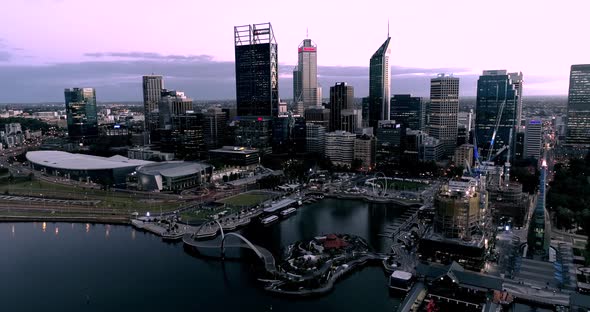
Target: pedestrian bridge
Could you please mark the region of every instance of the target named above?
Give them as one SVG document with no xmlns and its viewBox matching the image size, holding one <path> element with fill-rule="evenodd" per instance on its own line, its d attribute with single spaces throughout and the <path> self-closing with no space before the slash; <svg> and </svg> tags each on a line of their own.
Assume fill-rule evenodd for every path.
<svg viewBox="0 0 590 312">
<path fill-rule="evenodd" d="M 228 248 L 246 248 L 254 251 L 258 258 L 262 260 L 266 271 L 274 275 L 278 273 L 276 266 L 275 259 L 271 252 L 263 247 L 254 244 L 243 236 L 237 233 L 231 233 L 223 234 L 223 231 L 221 240 L 219 238 L 211 240 L 201 241 L 195 239 L 192 234 L 183 235 L 183 243 L 187 246 L 191 247 L 197 250 L 197 251 L 207 249 L 218 249 L 219 251 L 218 257 L 223 260 L 225 257 L 225 250 Z M 236 239 L 228 241 L 231 237 Z"/>
</svg>

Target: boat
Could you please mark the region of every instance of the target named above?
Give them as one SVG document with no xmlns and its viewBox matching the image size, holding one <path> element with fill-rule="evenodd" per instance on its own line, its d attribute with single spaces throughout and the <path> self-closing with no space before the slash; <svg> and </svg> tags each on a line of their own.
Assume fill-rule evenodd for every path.
<svg viewBox="0 0 590 312">
<path fill-rule="evenodd" d="M 291 208 L 286 209 L 280 212 L 280 213 L 282 217 L 286 217 L 291 214 L 295 212 L 296 212 L 296 208 L 291 207 Z"/>
<path fill-rule="evenodd" d="M 391 275 L 389 281 L 389 288 L 392 290 L 407 292 L 410 290 L 413 285 L 414 281 L 414 277 L 412 273 L 400 270 L 395 270 Z"/>
<path fill-rule="evenodd" d="M 261 222 L 263 225 L 267 225 L 279 219 L 278 216 L 274 215 L 267 217 L 261 220 Z"/>
</svg>

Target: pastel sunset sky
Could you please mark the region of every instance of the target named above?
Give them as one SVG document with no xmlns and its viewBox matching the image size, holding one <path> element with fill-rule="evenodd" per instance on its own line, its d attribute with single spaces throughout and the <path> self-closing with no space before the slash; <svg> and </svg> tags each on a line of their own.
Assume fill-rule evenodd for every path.
<svg viewBox="0 0 590 312">
<path fill-rule="evenodd" d="M 487 1 L 462 0 L 364 1 L 299 0 L 295 1 L 265 0 L 261 1 L 143 0 L 5 0 L 0 11 L 0 102 L 25 102 L 62 101 L 64 87 L 96 87 L 98 101 L 141 100 L 141 75 L 153 73 L 165 75 L 165 87 L 184 91 L 193 99 L 231 99 L 235 97 L 233 27 L 237 25 L 271 22 L 278 42 L 281 98 L 290 98 L 292 93 L 291 71 L 297 60 L 297 45 L 308 35 L 318 46 L 319 79 L 326 93 L 329 86 L 344 80 L 355 87 L 355 97 L 368 95 L 368 63 L 371 56 L 387 37 L 388 19 L 392 45 L 392 93 L 410 93 L 427 98 L 430 78 L 441 72 L 452 73 L 461 78 L 461 95 L 474 95 L 477 76 L 485 69 L 504 69 L 523 72 L 525 79 L 525 95 L 548 95 L 567 94 L 569 70 L 572 64 L 590 63 L 590 27 L 588 20 L 590 1 L 501 0 Z"/>
</svg>

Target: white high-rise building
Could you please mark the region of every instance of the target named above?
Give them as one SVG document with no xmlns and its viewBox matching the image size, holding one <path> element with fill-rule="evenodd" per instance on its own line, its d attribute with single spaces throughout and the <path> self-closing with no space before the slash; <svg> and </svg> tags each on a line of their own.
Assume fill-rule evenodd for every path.
<svg viewBox="0 0 590 312">
<path fill-rule="evenodd" d="M 526 124 L 525 131 L 525 137 L 523 157 L 525 158 L 532 158 L 539 159 L 541 154 L 542 144 L 542 122 L 539 120 L 531 120 Z"/>
<path fill-rule="evenodd" d="M 352 166 L 351 165 L 354 158 L 354 151 L 356 135 L 352 133 L 344 131 L 336 131 L 332 132 L 326 133 L 326 137 L 325 156 L 331 160 L 334 165 Z"/>
</svg>

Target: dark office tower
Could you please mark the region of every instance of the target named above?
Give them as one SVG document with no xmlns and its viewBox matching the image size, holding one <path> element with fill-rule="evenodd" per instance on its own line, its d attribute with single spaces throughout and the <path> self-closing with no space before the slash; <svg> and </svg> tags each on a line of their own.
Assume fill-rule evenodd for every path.
<svg viewBox="0 0 590 312">
<path fill-rule="evenodd" d="M 161 92 L 163 89 L 163 80 L 162 76 L 156 75 L 148 75 L 143 77 L 143 93 L 144 107 L 145 127 L 145 131 L 149 132 L 158 129 L 159 119 L 158 115 L 159 103 L 161 96 Z"/>
<path fill-rule="evenodd" d="M 227 117 L 225 112 L 223 112 L 221 108 L 217 107 L 213 107 L 208 109 L 203 113 L 204 119 L 203 131 L 206 145 L 208 150 L 212 149 L 221 148 L 223 145 L 224 137 L 226 136 L 227 126 Z"/>
<path fill-rule="evenodd" d="M 514 145 L 518 125 L 520 124 L 519 117 L 520 108 L 519 89 L 522 85 L 522 74 L 516 84 L 506 70 L 491 70 L 489 71 L 484 71 L 482 76 L 478 80 L 477 87 L 475 136 L 480 157 L 484 160 L 491 159 L 499 159 L 498 156 L 511 145 L 511 153 L 510 158 L 512 158 L 515 152 Z M 512 143 L 509 143 L 511 131 L 512 133 Z"/>
<path fill-rule="evenodd" d="M 193 111 L 193 106 L 192 99 L 185 96 L 184 92 L 163 89 L 161 93 L 161 97 L 159 103 L 159 129 L 170 129 L 172 126 L 172 118 L 173 116 L 185 114 L 188 111 Z"/>
<path fill-rule="evenodd" d="M 235 55 L 236 89 L 237 111 L 237 116 L 277 116 L 279 103 L 278 70 L 278 66 L 277 45 L 270 22 L 269 23 L 257 24 L 234 27 Z"/>
<path fill-rule="evenodd" d="M 65 89 L 64 93 L 67 118 L 68 134 L 70 138 L 83 141 L 89 138 L 96 137 L 98 134 L 98 124 L 96 104 L 96 96 L 94 88 L 75 88 L 71 89 Z"/>
<path fill-rule="evenodd" d="M 331 132 L 339 130 L 343 130 L 342 119 L 342 115 L 343 111 L 350 109 L 354 109 L 353 104 L 354 94 L 354 90 L 352 86 L 348 86 L 346 82 L 337 82 L 334 86 L 330 87 L 330 119 L 329 123 L 330 131 Z"/>
<path fill-rule="evenodd" d="M 399 95 L 394 95 L 391 99 L 391 120 L 394 120 L 396 124 L 401 124 L 403 128 L 410 128 L 413 130 L 422 130 L 423 103 L 420 97 L 413 97 L 407 94 L 401 94 Z"/>
<path fill-rule="evenodd" d="M 325 129 L 329 129 L 330 113 L 330 109 L 325 108 L 322 106 L 319 106 L 311 108 L 305 110 L 304 118 L 307 123 L 312 123 L 323 126 Z"/>
<path fill-rule="evenodd" d="M 379 120 L 389 120 L 390 116 L 390 74 L 389 57 L 391 53 L 390 46 L 390 37 L 385 41 L 382 45 L 373 55 L 370 60 L 369 77 L 369 126 L 375 129 L 377 128 Z"/>
<path fill-rule="evenodd" d="M 298 64 L 293 73 L 294 103 L 296 104 L 302 102 L 305 109 L 321 105 L 321 99 L 319 98 L 317 76 L 317 46 L 309 39 L 304 39 L 298 48 Z"/>
<path fill-rule="evenodd" d="M 305 119 L 299 115 L 293 115 L 290 113 L 287 115 L 281 115 L 274 118 L 272 126 L 273 126 L 272 147 L 273 154 L 281 154 L 292 155 L 305 153 L 306 149 L 306 126 Z"/>
<path fill-rule="evenodd" d="M 447 157 L 454 155 L 454 150 L 456 146 L 458 127 L 459 93 L 459 78 L 454 77 L 443 74 L 439 74 L 436 78 L 431 79 L 429 114 L 428 120 L 429 124 L 428 132 L 430 136 L 440 140 L 443 146 L 443 154 Z"/>
<path fill-rule="evenodd" d="M 568 102 L 567 123 L 566 134 L 566 145 L 575 147 L 586 148 L 590 148 L 590 64 L 571 66 Z"/>
<path fill-rule="evenodd" d="M 162 137 L 162 150 L 166 152 L 171 152 L 175 153 L 176 157 L 187 160 L 203 159 L 205 156 L 207 151 L 204 136 L 203 126 L 204 122 L 204 118 L 202 113 L 196 113 L 191 111 L 171 116 L 172 128 L 171 130 L 164 130 L 164 135 Z"/>
</svg>

